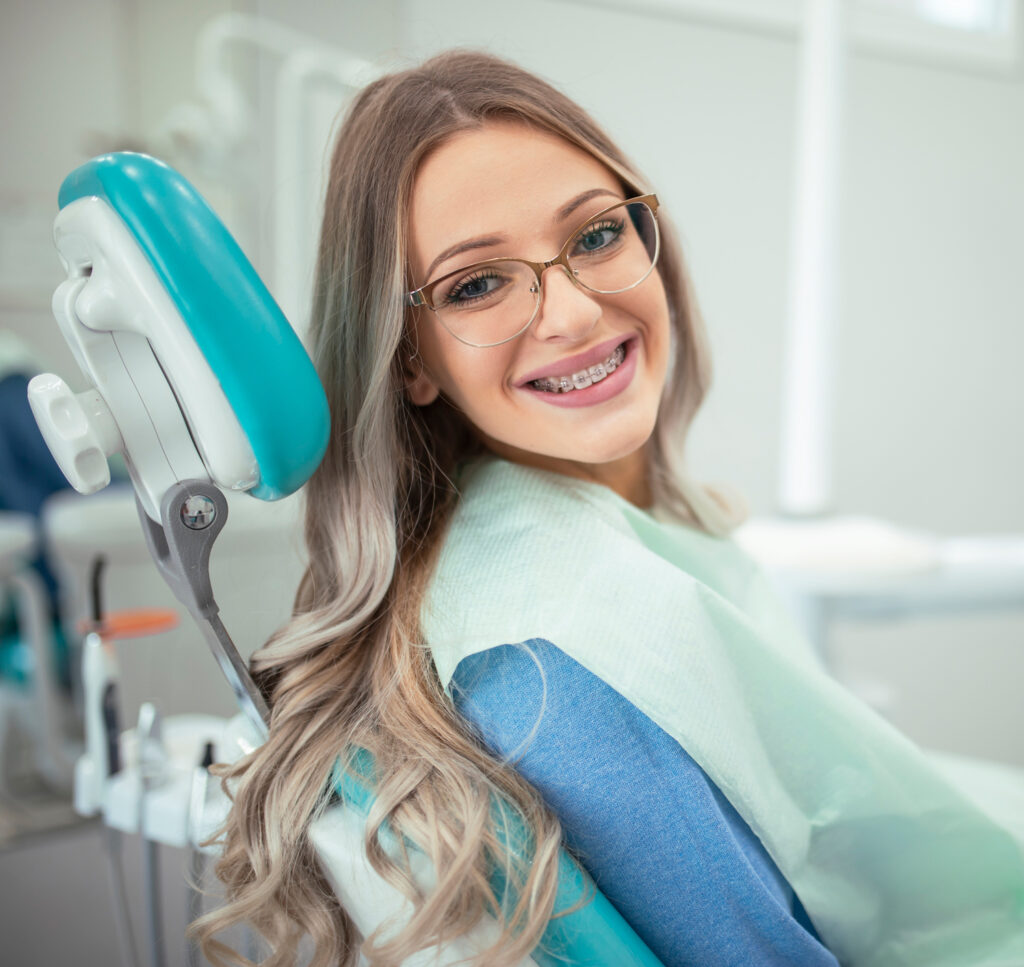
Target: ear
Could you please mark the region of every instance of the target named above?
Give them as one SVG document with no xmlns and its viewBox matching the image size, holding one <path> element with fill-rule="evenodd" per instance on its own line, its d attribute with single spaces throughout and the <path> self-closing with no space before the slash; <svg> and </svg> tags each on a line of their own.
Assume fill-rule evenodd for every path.
<svg viewBox="0 0 1024 967">
<path fill-rule="evenodd" d="M 404 369 L 405 377 L 406 391 L 410 401 L 416 406 L 427 406 L 436 400 L 440 391 L 438 385 L 427 372 L 419 355 L 406 356 Z"/>
</svg>

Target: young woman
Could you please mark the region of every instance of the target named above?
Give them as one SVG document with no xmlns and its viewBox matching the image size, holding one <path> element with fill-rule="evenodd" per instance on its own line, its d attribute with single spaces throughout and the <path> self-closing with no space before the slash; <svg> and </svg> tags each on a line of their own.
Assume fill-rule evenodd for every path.
<svg viewBox="0 0 1024 967">
<path fill-rule="evenodd" d="M 834 945 L 846 963 L 924 963 L 946 943 L 937 924 L 953 909 L 1002 913 L 1019 877 L 1020 851 L 918 761 L 919 755 L 830 684 L 787 623 L 756 570 L 725 537 L 735 517 L 725 500 L 690 481 L 675 461 L 708 384 L 708 354 L 677 244 L 664 210 L 622 153 L 581 109 L 533 75 L 483 54 L 451 53 L 373 83 L 356 99 L 337 138 L 326 201 L 313 318 L 315 357 L 331 406 L 334 436 L 307 493 L 308 565 L 292 620 L 252 661 L 274 713 L 268 743 L 233 768 L 236 796 L 219 868 L 229 902 L 202 926 L 211 955 L 213 931 L 243 919 L 257 924 L 275 951 L 271 964 L 292 964 L 298 937 L 312 935 L 320 963 L 356 964 L 360 939 L 317 868 L 306 830 L 327 801 L 332 770 L 348 749 L 370 750 L 377 778 L 369 841 L 374 862 L 415 900 L 417 912 L 403 929 L 373 947 L 373 964 L 397 964 L 419 948 L 462 934 L 493 908 L 490 873 L 499 866 L 519 898 L 480 964 L 513 964 L 535 947 L 553 907 L 559 845 L 565 842 L 664 964 L 835 965 Z M 931 816 L 942 834 L 964 832 L 952 868 L 984 849 L 991 863 L 977 894 L 964 891 L 953 908 L 929 903 L 929 880 L 949 857 L 935 849 Z M 420 897 L 402 864 L 372 845 L 384 825 L 417 844 L 434 861 L 438 886 Z M 513 805 L 529 833 L 526 865 L 511 857 L 495 824 L 499 801 Z M 999 941 L 1004 924 L 988 919 L 985 937 Z"/>
</svg>

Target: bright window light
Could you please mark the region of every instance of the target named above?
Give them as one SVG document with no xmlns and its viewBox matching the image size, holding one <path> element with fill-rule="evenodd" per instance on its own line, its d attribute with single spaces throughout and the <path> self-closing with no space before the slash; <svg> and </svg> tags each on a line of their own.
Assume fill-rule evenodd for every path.
<svg viewBox="0 0 1024 967">
<path fill-rule="evenodd" d="M 995 73 L 1017 78 L 1024 65 L 1024 0 L 843 0 L 848 12 L 848 31 L 855 48 L 903 60 L 923 62 L 948 68 Z M 597 5 L 664 15 L 739 30 L 748 30 L 775 35 L 798 36 L 807 6 L 821 0 L 574 0 L 582 6 Z"/>
<path fill-rule="evenodd" d="M 868 5 L 919 18 L 939 26 L 977 33 L 1001 33 L 1009 27 L 1011 0 L 868 0 Z"/>
</svg>

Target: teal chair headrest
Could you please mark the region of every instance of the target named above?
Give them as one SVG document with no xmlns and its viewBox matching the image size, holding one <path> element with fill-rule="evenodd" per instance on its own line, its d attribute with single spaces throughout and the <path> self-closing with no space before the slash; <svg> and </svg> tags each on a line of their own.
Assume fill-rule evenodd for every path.
<svg viewBox="0 0 1024 967">
<path fill-rule="evenodd" d="M 223 390 L 250 445 L 260 470 L 260 482 L 250 493 L 264 500 L 278 499 L 297 490 L 317 468 L 325 450 L 329 432 L 328 404 L 315 370 L 298 337 L 231 234 L 190 183 L 166 164 L 141 153 L 114 153 L 95 158 L 73 171 L 63 182 L 58 196 L 61 209 L 82 197 L 98 197 L 108 203 L 126 225 L 169 294 Z"/>
</svg>

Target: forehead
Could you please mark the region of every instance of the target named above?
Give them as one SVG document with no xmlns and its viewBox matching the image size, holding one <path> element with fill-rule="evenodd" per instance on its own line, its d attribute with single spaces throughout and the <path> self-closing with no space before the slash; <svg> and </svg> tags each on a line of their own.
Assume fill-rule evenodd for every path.
<svg viewBox="0 0 1024 967">
<path fill-rule="evenodd" d="M 621 193 L 620 181 L 602 162 L 557 135 L 514 122 L 490 122 L 482 127 L 462 132 L 436 149 L 422 162 L 414 182 L 409 213 L 410 254 L 414 273 L 419 274 L 443 250 L 462 241 L 480 236 L 505 235 L 512 241 L 523 241 L 559 228 L 571 228 L 588 214 L 585 210 L 570 218 L 568 226 L 557 224 L 557 211 L 571 199 L 589 189 L 602 188 Z"/>
</svg>

